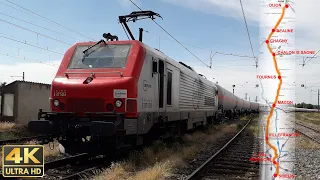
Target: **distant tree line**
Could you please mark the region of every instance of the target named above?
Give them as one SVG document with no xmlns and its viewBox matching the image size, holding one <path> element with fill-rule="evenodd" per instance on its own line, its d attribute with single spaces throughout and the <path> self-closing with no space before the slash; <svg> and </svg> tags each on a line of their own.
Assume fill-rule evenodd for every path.
<svg viewBox="0 0 320 180">
<path fill-rule="evenodd" d="M 301 103 L 295 104 L 295 107 L 298 108 L 303 108 L 312 109 L 316 109 L 319 107 L 316 105 L 308 104 L 303 102 Z"/>
</svg>

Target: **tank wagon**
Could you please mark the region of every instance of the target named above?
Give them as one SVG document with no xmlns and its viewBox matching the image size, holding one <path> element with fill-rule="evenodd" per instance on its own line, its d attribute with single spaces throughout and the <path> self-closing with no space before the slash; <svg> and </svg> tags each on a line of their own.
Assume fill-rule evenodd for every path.
<svg viewBox="0 0 320 180">
<path fill-rule="evenodd" d="M 134 40 L 118 41 L 117 36 L 105 36 L 107 41 L 77 43 L 66 51 L 55 77 L 52 82 L 50 99 L 51 111 L 47 112 L 39 111 L 38 120 L 30 121 L 28 126 L 31 131 L 48 133 L 59 140 L 61 151 L 69 153 L 90 152 L 113 152 L 118 149 L 140 145 L 150 142 L 155 139 L 179 136 L 185 132 L 217 121 L 218 106 L 221 106 L 223 111 L 231 111 L 238 110 L 239 112 L 250 111 L 250 103 L 241 99 L 220 86 L 216 85 L 199 74 L 192 68 L 184 63 L 175 61 L 161 52 L 142 43 L 142 37 L 140 41 Z M 114 39 L 117 41 L 108 41 L 108 38 Z"/>
<path fill-rule="evenodd" d="M 239 115 L 245 113 L 249 113 L 253 111 L 258 112 L 259 110 L 259 103 L 254 102 L 250 102 L 242 99 L 238 97 L 232 93 L 221 86 L 220 85 L 216 85 L 218 90 L 218 113 L 223 115 L 218 117 L 221 117 L 226 116 L 230 118 L 234 117 L 235 115 Z"/>
</svg>

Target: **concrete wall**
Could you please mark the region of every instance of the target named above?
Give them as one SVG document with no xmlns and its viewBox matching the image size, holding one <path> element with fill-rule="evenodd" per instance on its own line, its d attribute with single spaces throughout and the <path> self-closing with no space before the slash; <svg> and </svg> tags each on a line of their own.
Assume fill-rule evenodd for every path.
<svg viewBox="0 0 320 180">
<path fill-rule="evenodd" d="M 20 124 L 25 124 L 25 125 L 31 120 L 36 120 L 38 119 L 38 115 L 39 109 L 43 109 L 43 111 L 50 111 L 50 103 L 49 101 L 51 86 L 47 84 L 34 83 L 30 82 L 19 82 L 17 86 L 17 101 L 18 105 L 17 110 L 17 116 L 15 116 L 15 121 L 16 121 Z"/>
<path fill-rule="evenodd" d="M 2 94 L 14 94 L 14 98 L 13 111 L 13 116 L 0 116 L 0 121 L 14 121 L 16 119 L 17 115 L 18 104 L 17 93 L 18 92 L 17 89 L 18 86 L 16 82 L 14 82 L 7 85 L 3 88 L 3 90 Z M 3 115 L 3 112 L 5 104 L 4 102 L 5 100 L 4 96 L 2 96 L 1 101 L 2 105 L 1 106 L 2 110 L 1 111 L 1 115 Z"/>
</svg>

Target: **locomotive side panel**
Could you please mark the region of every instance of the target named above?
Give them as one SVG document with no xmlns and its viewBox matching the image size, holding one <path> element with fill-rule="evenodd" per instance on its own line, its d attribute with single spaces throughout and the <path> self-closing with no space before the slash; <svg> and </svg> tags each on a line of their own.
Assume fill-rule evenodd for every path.
<svg viewBox="0 0 320 180">
<path fill-rule="evenodd" d="M 203 124 L 206 124 L 206 118 L 214 115 L 217 110 L 217 103 L 216 86 L 211 82 L 201 77 L 195 72 L 189 69 L 166 56 L 162 53 L 146 45 L 145 44 L 146 50 L 159 62 L 161 59 L 164 63 L 164 69 L 165 69 L 163 81 L 163 95 L 159 90 L 155 96 L 158 100 L 161 93 L 163 98 L 163 108 L 157 108 L 158 116 L 154 116 L 154 123 L 157 123 L 156 117 L 162 116 L 163 117 L 167 117 L 167 122 L 173 121 L 184 120 L 188 120 L 188 129 L 192 129 L 194 125 L 195 126 Z M 160 88 L 159 82 L 161 78 L 159 78 L 160 74 L 158 72 L 155 79 Z M 172 95 L 168 96 L 168 91 L 171 87 L 171 94 Z M 160 63 L 158 63 L 158 68 L 159 72 L 160 72 Z M 175 99 L 178 95 L 180 99 Z M 171 103 L 167 102 L 171 99 Z M 151 63 L 150 65 L 150 67 L 152 72 Z M 150 61 L 150 57 L 149 59 L 146 61 Z M 141 74 L 145 74 L 143 71 Z M 178 79 L 180 80 L 174 83 Z"/>
<path fill-rule="evenodd" d="M 197 77 L 193 77 L 184 72 L 180 72 L 180 85 L 181 83 L 180 92 L 180 107 L 181 111 L 196 111 L 194 110 L 203 111 L 212 111 L 215 106 L 216 106 L 216 102 L 215 87 L 207 83 L 202 79 Z"/>
<path fill-rule="evenodd" d="M 180 103 L 179 105 L 180 99 L 179 100 L 180 92 L 179 93 L 180 86 L 180 69 L 177 67 L 171 64 L 166 60 L 166 86 L 165 92 L 166 96 L 165 103 L 166 101 L 166 115 L 168 119 L 168 121 L 177 121 L 181 119 L 180 114 Z"/>
<path fill-rule="evenodd" d="M 154 123 L 154 119 L 159 116 L 158 115 L 158 110 L 159 106 L 158 99 L 158 74 L 153 74 L 152 72 L 153 56 L 149 51 L 146 51 L 146 54 L 141 73 L 138 82 L 138 104 L 137 108 L 138 114 L 137 124 L 138 134 L 144 134 L 148 132 L 151 128 Z"/>
</svg>

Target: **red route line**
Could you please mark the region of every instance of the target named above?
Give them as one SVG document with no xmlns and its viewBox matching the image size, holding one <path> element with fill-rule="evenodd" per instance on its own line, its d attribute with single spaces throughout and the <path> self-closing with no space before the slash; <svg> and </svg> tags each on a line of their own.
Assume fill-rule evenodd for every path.
<svg viewBox="0 0 320 180">
<path fill-rule="evenodd" d="M 281 74 L 278 68 L 276 57 L 276 55 L 272 50 L 270 46 L 269 41 L 276 30 L 283 19 L 283 18 L 285 14 L 285 10 L 290 6 L 287 4 L 282 8 L 282 12 L 281 16 L 277 22 L 275 26 L 272 30 L 272 31 L 269 35 L 267 40 L 266 41 L 267 46 L 270 53 L 273 57 L 273 60 L 276 71 L 278 75 L 279 82 L 277 92 L 275 99 L 275 100 L 272 106 L 267 120 L 266 131 L 266 143 L 272 148 L 275 153 L 275 155 L 272 161 L 274 165 L 275 163 L 276 168 L 276 172 L 273 177 L 277 177 L 279 173 L 279 163 L 275 161 L 278 157 L 278 155 L 276 147 L 272 145 L 269 141 L 268 137 L 270 121 L 273 114 L 274 109 L 277 103 L 280 92 L 281 87 L 282 85 L 282 81 Z"/>
</svg>

